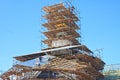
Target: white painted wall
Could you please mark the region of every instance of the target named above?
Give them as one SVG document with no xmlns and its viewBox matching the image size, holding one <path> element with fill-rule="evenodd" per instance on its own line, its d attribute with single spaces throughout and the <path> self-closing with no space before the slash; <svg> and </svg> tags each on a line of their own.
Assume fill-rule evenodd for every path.
<svg viewBox="0 0 120 80">
<path fill-rule="evenodd" d="M 52 41 L 52 47 L 58 47 L 67 45 L 71 45 L 73 43 L 71 41 L 67 40 L 58 40 L 56 41 Z"/>
</svg>

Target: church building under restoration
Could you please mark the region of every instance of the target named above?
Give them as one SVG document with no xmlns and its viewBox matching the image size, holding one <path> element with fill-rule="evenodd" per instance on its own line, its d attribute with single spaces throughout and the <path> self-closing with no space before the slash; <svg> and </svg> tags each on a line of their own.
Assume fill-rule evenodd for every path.
<svg viewBox="0 0 120 80">
<path fill-rule="evenodd" d="M 48 38 L 46 39 L 42 42 L 48 46 L 48 47 L 38 52 L 31 54 L 23 55 L 14 57 L 14 59 L 15 59 L 21 63 L 34 62 L 34 65 L 31 66 L 31 65 L 18 64 L 14 64 L 11 69 L 4 73 L 0 76 L 2 80 L 98 80 L 104 77 L 102 73 L 100 71 L 104 69 L 104 67 L 105 63 L 99 58 L 95 56 L 94 55 L 94 54 L 87 46 L 82 44 L 79 40 L 79 39 L 81 36 L 81 34 L 79 34 L 78 30 L 80 30 L 80 26 L 77 24 L 80 20 L 77 16 L 75 12 L 75 7 L 73 6 L 67 5 L 67 2 L 62 2 L 64 3 L 53 4 L 55 5 L 47 6 L 43 7 L 43 12 L 44 10 L 45 14 L 46 15 L 42 16 L 47 22 L 41 25 L 44 26 L 47 30 L 47 32 L 43 32 L 43 34 Z M 44 61 L 44 56 L 48 55 L 47 56 L 46 62 L 42 62 Z"/>
</svg>

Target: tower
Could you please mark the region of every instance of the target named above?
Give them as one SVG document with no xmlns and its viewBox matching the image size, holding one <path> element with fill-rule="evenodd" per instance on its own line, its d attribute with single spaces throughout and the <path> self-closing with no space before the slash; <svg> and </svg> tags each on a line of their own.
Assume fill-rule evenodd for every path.
<svg viewBox="0 0 120 80">
<path fill-rule="evenodd" d="M 44 7 L 43 9 L 46 13 L 46 15 L 42 16 L 47 19 L 48 22 L 43 24 L 43 26 L 47 28 L 49 30 L 46 32 L 44 32 L 45 36 L 49 39 L 42 41 L 46 44 L 51 48 L 66 46 L 71 45 L 76 45 L 80 44 L 78 40 L 75 39 L 81 36 L 76 32 L 77 28 L 78 30 L 79 28 L 76 23 L 78 20 L 79 22 L 79 20 L 75 14 L 72 12 L 74 12 L 74 8 L 73 6 L 68 8 L 67 9 L 64 5 L 64 3 L 59 3 L 61 4 L 58 4 L 51 6 Z"/>
</svg>

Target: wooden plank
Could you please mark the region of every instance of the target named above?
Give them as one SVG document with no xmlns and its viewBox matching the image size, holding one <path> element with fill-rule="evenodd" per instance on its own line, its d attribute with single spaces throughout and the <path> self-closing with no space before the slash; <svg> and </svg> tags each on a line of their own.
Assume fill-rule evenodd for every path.
<svg viewBox="0 0 120 80">
<path fill-rule="evenodd" d="M 76 15 L 72 13 L 74 12 L 70 11 L 70 9 L 63 9 L 63 10 L 59 12 L 55 12 L 48 14 L 47 14 L 44 16 L 43 17 L 49 20 L 56 20 L 56 16 L 58 20 L 60 15 L 61 17 L 62 15 L 62 19 L 66 19 L 65 18 L 66 15 L 66 18 L 70 18 L 74 20 L 74 21 L 78 21 L 78 19 Z"/>
<path fill-rule="evenodd" d="M 80 36 L 74 29 L 67 27 L 63 28 L 60 28 L 55 30 L 47 31 L 49 32 L 44 32 L 42 33 L 46 35 L 44 36 L 47 36 L 49 38 L 57 38 L 56 34 L 60 32 L 66 32 L 68 34 L 66 35 L 71 35 L 76 37 L 80 37 Z"/>
<path fill-rule="evenodd" d="M 65 24 L 67 25 L 62 27 L 70 27 L 74 29 L 78 29 L 76 30 L 80 29 L 76 23 L 67 21 L 68 22 L 64 21 L 65 22 L 61 22 L 57 24 L 53 24 L 49 23 L 41 24 L 49 30 L 54 30 L 59 28 L 61 27 L 56 27 L 56 25 L 61 24 Z M 62 19 L 60 20 L 64 20 L 66 19 Z"/>
<path fill-rule="evenodd" d="M 57 10 L 64 9 L 65 8 L 63 4 L 64 3 L 60 3 L 58 4 L 57 4 L 50 6 L 43 7 L 43 10 L 48 13 L 49 13 L 53 12 Z"/>
</svg>

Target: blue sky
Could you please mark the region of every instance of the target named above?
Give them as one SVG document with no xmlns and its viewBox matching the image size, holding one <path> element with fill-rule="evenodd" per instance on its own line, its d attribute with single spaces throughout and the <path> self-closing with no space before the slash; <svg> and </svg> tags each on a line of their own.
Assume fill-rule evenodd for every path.
<svg viewBox="0 0 120 80">
<path fill-rule="evenodd" d="M 55 2 L 59 2 L 59 0 L 0 0 L 0 70 L 4 70 L 5 71 L 11 67 L 13 63 L 13 59 L 12 57 L 20 55 L 28 54 L 34 52 L 40 51 L 41 49 L 41 44 L 40 42 L 42 38 L 40 32 L 42 27 L 41 24 L 41 8 L 46 5 L 51 4 Z M 93 51 L 97 49 L 103 48 L 103 51 L 99 54 L 101 54 L 103 60 L 108 64 L 116 64 L 120 63 L 120 41 L 120 35 L 119 37 L 120 31 L 120 0 L 72 0 L 73 3 L 78 10 L 80 14 L 81 20 L 81 27 L 82 43 L 86 45 Z"/>
</svg>

